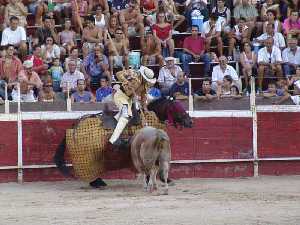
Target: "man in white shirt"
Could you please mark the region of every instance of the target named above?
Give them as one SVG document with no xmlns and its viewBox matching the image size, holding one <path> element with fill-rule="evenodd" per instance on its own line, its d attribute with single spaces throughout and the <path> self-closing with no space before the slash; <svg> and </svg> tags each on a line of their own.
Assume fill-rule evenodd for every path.
<svg viewBox="0 0 300 225">
<path fill-rule="evenodd" d="M 26 35 L 26 33 L 23 27 L 19 26 L 18 27 L 19 21 L 19 20 L 17 17 L 13 16 L 10 19 L 10 26 L 4 29 L 2 35 L 2 37 L 1 46 L 12 45 L 13 45 L 18 48 L 21 55 L 24 56 L 27 54 Z"/>
<path fill-rule="evenodd" d="M 282 61 L 281 52 L 279 48 L 274 45 L 274 42 L 272 37 L 268 38 L 265 42 L 265 47 L 259 50 L 258 55 L 258 83 L 259 91 L 262 91 L 263 82 L 264 74 L 267 73 L 275 73 L 278 78 L 282 78 Z"/>
<path fill-rule="evenodd" d="M 278 32 L 274 32 L 274 24 L 272 23 L 268 23 L 266 29 L 266 33 L 264 33 L 255 39 L 254 41 L 260 43 L 258 44 L 263 44 L 268 38 L 273 37 L 274 43 L 274 45 L 282 50 L 286 47 L 285 40 L 282 34 Z"/>
<path fill-rule="evenodd" d="M 203 26 L 203 30 L 206 40 L 206 50 L 210 51 L 209 50 L 211 45 L 212 40 L 216 40 L 217 42 L 218 51 L 219 55 L 223 55 L 223 43 L 221 35 L 222 27 L 221 23 L 216 21 L 218 20 L 218 18 L 215 14 L 211 15 L 208 21 L 204 22 Z"/>
<path fill-rule="evenodd" d="M 220 64 L 213 67 L 212 78 L 212 89 L 216 91 L 218 86 L 223 84 L 223 79 L 225 75 L 230 75 L 233 80 L 234 84 L 238 86 L 239 90 L 241 90 L 241 83 L 239 79 L 238 75 L 235 69 L 231 66 L 227 64 L 227 58 L 224 56 L 220 56 L 219 59 Z"/>
<path fill-rule="evenodd" d="M 70 60 L 69 63 L 68 68 L 69 66 L 69 71 L 63 74 L 61 81 L 60 86 L 65 94 L 68 92 L 68 88 L 69 88 L 70 94 L 75 91 L 76 91 L 77 84 L 77 80 L 81 79 L 84 80 L 85 80 L 84 74 L 77 70 L 76 69 L 76 63 L 74 60 Z"/>
<path fill-rule="evenodd" d="M 182 70 L 180 66 L 176 65 L 175 64 L 175 58 L 173 57 L 167 57 L 166 59 L 165 57 L 166 65 L 159 70 L 159 75 L 158 80 L 157 80 L 162 91 L 162 93 L 167 94 L 170 88 L 176 81 L 178 75 Z"/>
<path fill-rule="evenodd" d="M 300 64 L 300 47 L 298 46 L 297 45 L 297 39 L 292 37 L 288 39 L 288 48 L 284 49 L 282 53 L 282 56 L 284 64 L 283 67 L 285 76 L 289 76 L 295 74 L 297 66 L 299 66 Z"/>
</svg>

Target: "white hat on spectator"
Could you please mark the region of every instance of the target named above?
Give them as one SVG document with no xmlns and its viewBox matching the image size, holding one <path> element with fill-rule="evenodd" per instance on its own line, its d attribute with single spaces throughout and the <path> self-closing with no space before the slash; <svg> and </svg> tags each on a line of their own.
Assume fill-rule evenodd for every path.
<svg viewBox="0 0 300 225">
<path fill-rule="evenodd" d="M 31 60 L 25 60 L 23 64 L 24 67 L 27 68 L 32 68 L 33 66 L 33 61 Z"/>
<path fill-rule="evenodd" d="M 166 56 L 165 61 L 171 61 L 171 60 L 175 61 L 176 59 L 173 57 L 167 57 Z"/>
<path fill-rule="evenodd" d="M 150 68 L 143 66 L 140 67 L 140 72 L 144 79 L 150 83 L 155 84 L 156 82 L 156 77 L 155 79 L 153 70 L 150 69 Z"/>
</svg>

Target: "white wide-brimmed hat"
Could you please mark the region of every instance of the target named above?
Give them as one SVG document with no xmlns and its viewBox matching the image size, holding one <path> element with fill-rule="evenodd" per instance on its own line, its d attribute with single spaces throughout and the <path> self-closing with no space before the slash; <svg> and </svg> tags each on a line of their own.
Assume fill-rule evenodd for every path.
<svg viewBox="0 0 300 225">
<path fill-rule="evenodd" d="M 155 79 L 153 70 L 147 67 L 143 66 L 140 67 L 140 72 L 144 79 L 150 83 L 155 84 L 156 82 L 156 77 Z"/>
<path fill-rule="evenodd" d="M 33 61 L 31 60 L 25 60 L 23 64 L 24 67 L 27 68 L 32 68 L 33 66 Z"/>
</svg>

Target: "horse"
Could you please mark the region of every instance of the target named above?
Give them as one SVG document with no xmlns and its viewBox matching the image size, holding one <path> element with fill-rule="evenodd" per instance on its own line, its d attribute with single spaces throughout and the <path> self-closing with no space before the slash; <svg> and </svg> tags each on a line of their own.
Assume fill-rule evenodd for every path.
<svg viewBox="0 0 300 225">
<path fill-rule="evenodd" d="M 109 148 L 108 141 L 114 129 L 105 127 L 105 121 L 110 119 L 113 115 L 107 117 L 107 112 L 104 111 L 97 114 L 83 116 L 79 120 L 75 122 L 72 129 L 67 129 L 66 135 L 58 147 L 54 156 L 54 162 L 61 173 L 66 176 L 71 176 L 70 169 L 66 166 L 65 155 L 66 146 L 70 156 L 75 176 L 80 178 L 81 180 L 89 182 L 90 186 L 97 188 L 101 188 L 107 185 L 101 178 L 104 172 L 126 168 L 134 168 L 130 159 L 130 151 L 116 152 Z M 161 98 L 148 103 L 148 111 L 145 111 L 142 117 L 144 121 L 137 125 L 132 125 L 128 124 L 126 129 L 122 132 L 122 137 L 131 137 L 144 126 L 141 125 L 146 123 L 146 125 L 161 129 L 166 129 L 166 123 L 167 123 L 176 127 L 181 127 L 191 128 L 193 123 L 192 119 L 184 109 L 180 102 L 171 98 Z"/>
<path fill-rule="evenodd" d="M 144 190 L 152 191 L 157 189 L 157 184 L 156 180 L 158 169 L 162 175 L 164 182 L 165 189 L 163 194 L 168 194 L 168 176 L 170 165 L 171 155 L 170 140 L 167 134 L 164 130 L 148 126 L 137 131 L 135 135 L 132 137 L 130 145 L 131 151 L 131 155 L 132 161 L 136 169 L 139 173 L 143 175 L 144 181 Z"/>
</svg>

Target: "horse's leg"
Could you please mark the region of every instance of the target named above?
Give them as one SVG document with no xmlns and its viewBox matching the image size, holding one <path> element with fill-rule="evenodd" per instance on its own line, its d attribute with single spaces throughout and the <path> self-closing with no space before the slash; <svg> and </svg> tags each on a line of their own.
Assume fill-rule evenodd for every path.
<svg viewBox="0 0 300 225">
<path fill-rule="evenodd" d="M 152 176 L 153 182 L 153 189 L 156 190 L 157 190 L 158 186 L 157 185 L 157 178 L 158 168 L 159 167 L 155 166 L 154 171 L 153 178 Z"/>
<path fill-rule="evenodd" d="M 161 164 L 163 165 L 159 165 L 162 167 L 162 171 L 164 180 L 164 185 L 165 189 L 164 190 L 164 194 L 166 194 L 167 196 L 168 192 L 168 177 L 169 169 L 170 165 L 168 161 L 162 161 Z"/>
<path fill-rule="evenodd" d="M 144 182 L 143 187 L 144 185 L 144 191 L 147 191 L 149 183 L 149 177 L 150 176 L 146 175 L 145 171 L 143 174 L 144 176 Z"/>
</svg>

